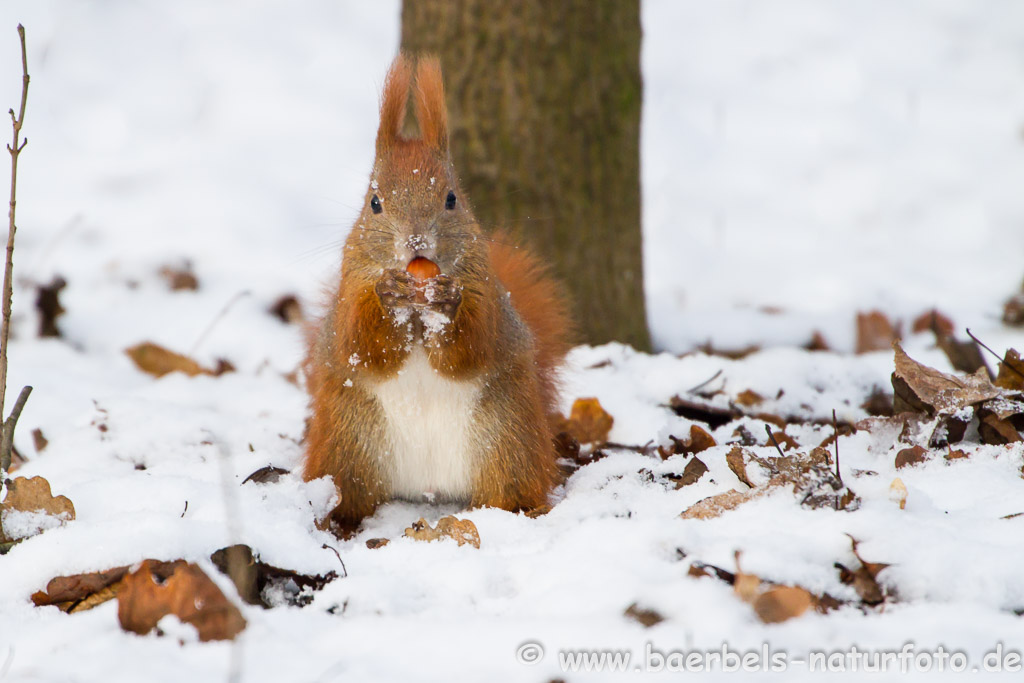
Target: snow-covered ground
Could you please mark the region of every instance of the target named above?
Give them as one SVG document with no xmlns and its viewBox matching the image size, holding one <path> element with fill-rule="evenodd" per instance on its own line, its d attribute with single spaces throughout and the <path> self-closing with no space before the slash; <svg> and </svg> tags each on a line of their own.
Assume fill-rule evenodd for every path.
<svg viewBox="0 0 1024 683">
<path fill-rule="evenodd" d="M 17 447 L 31 459 L 20 474 L 44 476 L 76 505 L 77 521 L 28 540 L 0 558 L 0 681 L 225 680 L 233 669 L 243 681 L 594 680 L 616 676 L 562 672 L 556 653 L 568 648 L 629 650 L 642 666 L 645 650 L 783 650 L 794 660 L 822 650 L 919 648 L 963 651 L 977 667 L 988 650 L 1024 648 L 1023 518 L 999 519 L 1024 510 L 1023 447 L 968 446 L 970 458 L 899 470 L 909 494 L 903 511 L 889 497 L 896 435 L 880 428 L 841 438 L 844 474 L 864 503 L 856 513 L 806 509 L 780 490 L 712 520 L 678 519 L 690 504 L 742 485 L 725 464 L 726 445 L 705 453 L 710 475 L 677 491 L 667 482 L 687 462 L 620 450 L 572 475 L 545 517 L 400 503 L 385 506 L 356 539 L 339 543 L 312 524 L 331 491 L 298 478 L 306 395 L 286 378 L 302 357 L 300 333 L 266 312 L 280 295 L 296 293 L 310 309 L 338 264 L 339 247 L 368 181 L 379 87 L 398 43 L 398 2 L 219 3 L 8 1 L 0 13 L 0 106 L 14 106 L 21 90 L 15 24 L 28 28 L 31 87 L 20 172 L 14 332 L 8 396 L 28 382 L 36 387 L 19 424 Z M 893 354 L 810 353 L 797 349 L 817 329 L 841 352 L 852 349 L 854 312 L 877 307 L 904 319 L 935 306 L 997 348 L 1024 348 L 1024 333 L 999 326 L 1000 304 L 1024 279 L 1024 6 L 1012 1 L 678 2 L 645 2 L 644 224 L 650 323 L 659 347 L 680 353 L 708 340 L 716 347 L 771 346 L 740 361 L 708 356 L 640 355 L 617 345 L 573 351 L 566 379 L 565 408 L 578 396 L 597 396 L 616 420 L 610 440 L 638 445 L 687 435 L 691 423 L 663 405 L 716 374 L 723 398 L 751 389 L 768 398 L 764 410 L 809 418 L 863 419 L 861 404 L 875 386 L 888 387 Z M 242 608 L 249 625 L 235 644 L 203 644 L 121 632 L 113 602 L 73 616 L 28 600 L 54 576 L 110 568 L 147 558 L 196 560 L 230 592 L 208 555 L 235 541 L 249 544 L 270 564 L 312 574 L 339 570 L 336 546 L 349 574 L 324 588 L 307 608 Z M 725 583 L 687 576 L 693 560 L 732 570 L 739 549 L 745 573 L 850 600 L 833 564 L 855 565 L 847 533 L 857 538 L 865 560 L 892 564 L 879 576 L 899 597 L 880 610 L 845 609 L 765 626 Z M 148 339 L 208 364 L 226 357 L 238 370 L 218 377 L 150 376 L 137 370 L 123 350 Z M 433 520 L 452 512 L 475 522 L 482 548 L 401 539 L 402 531 L 420 516 Z M 34 287 L 64 276 L 62 339 L 37 340 Z M 200 282 L 197 292 L 171 292 L 158 271 L 189 262 Z M 949 370 L 928 334 L 904 344 L 916 360 Z M 276 484 L 237 484 L 267 463 L 294 470 Z M 633 602 L 666 618 L 648 630 L 622 614 Z M 832 430 L 805 425 L 788 430 L 803 446 L 818 445 Z M 538 642 L 547 653 L 536 665 L 517 662 L 517 650 Z M 30 433 L 40 428 L 50 444 L 37 454 Z M 720 444 L 733 438 L 733 423 L 713 432 Z M 384 549 L 365 547 L 374 536 L 393 539 Z M 785 680 L 805 676 L 807 666 L 792 665 Z"/>
</svg>

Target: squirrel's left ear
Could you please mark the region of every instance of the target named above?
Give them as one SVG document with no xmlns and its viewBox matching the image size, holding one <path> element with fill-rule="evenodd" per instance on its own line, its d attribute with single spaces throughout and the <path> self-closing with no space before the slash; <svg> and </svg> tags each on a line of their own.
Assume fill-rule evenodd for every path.
<svg viewBox="0 0 1024 683">
<path fill-rule="evenodd" d="M 447 115 L 440 63 L 435 55 L 421 57 L 418 61 L 416 72 L 415 112 L 423 141 L 443 153 L 448 151 L 448 136 Z"/>
<path fill-rule="evenodd" d="M 380 123 L 377 136 L 376 145 L 378 156 L 394 147 L 401 138 L 400 132 L 406 115 L 406 107 L 412 71 L 408 60 L 402 53 L 392 63 L 387 75 L 383 91 L 380 109 Z"/>
</svg>

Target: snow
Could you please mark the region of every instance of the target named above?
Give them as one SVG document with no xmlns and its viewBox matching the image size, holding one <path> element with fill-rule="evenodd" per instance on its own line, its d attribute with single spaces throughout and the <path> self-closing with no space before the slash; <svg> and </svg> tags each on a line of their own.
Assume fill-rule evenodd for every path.
<svg viewBox="0 0 1024 683">
<path fill-rule="evenodd" d="M 701 455 L 710 472 L 678 491 L 665 476 L 679 474 L 686 461 L 620 450 L 577 471 L 554 495 L 552 512 L 536 519 L 497 510 L 398 501 L 382 507 L 354 540 L 339 541 L 314 525 L 335 503 L 330 482 L 300 480 L 306 394 L 287 378 L 303 358 L 302 333 L 266 312 L 282 294 L 294 293 L 312 311 L 337 274 L 342 241 L 360 208 L 372 162 L 379 88 L 398 43 L 399 3 L 247 3 L 245 10 L 203 2 L 61 3 L 51 0 L 15 0 L 0 27 L 0 105 L 13 106 L 21 88 L 14 23 L 26 25 L 32 79 L 19 177 L 19 225 L 8 403 L 24 383 L 36 387 L 19 422 L 16 447 L 31 460 L 18 474 L 44 477 L 76 506 L 76 520 L 32 537 L 0 557 L 0 681 L 273 680 L 611 680 L 624 676 L 562 671 L 559 650 L 628 650 L 637 664 L 648 651 L 783 652 L 792 660 L 817 652 L 945 648 L 965 653 L 973 668 L 998 646 L 1019 652 L 1024 637 L 1021 533 L 1024 519 L 1024 447 L 966 445 L 970 458 L 894 468 L 899 428 L 880 426 L 840 438 L 843 478 L 863 501 L 857 512 L 808 510 L 781 488 L 712 520 L 679 519 L 679 513 L 706 496 L 744 487 L 724 462 L 737 423 L 711 430 L 719 445 Z M 747 389 L 766 397 L 757 410 L 812 421 L 786 431 L 805 446 L 828 438 L 832 411 L 849 423 L 867 418 L 862 403 L 875 387 L 890 387 L 891 351 L 852 356 L 854 312 L 877 307 L 903 320 L 935 306 L 997 349 L 1024 348 L 1024 333 L 999 326 L 999 304 L 1020 286 L 1024 242 L 1022 40 L 1024 5 L 996 0 L 715 2 L 645 2 L 643 176 L 646 279 L 651 327 L 661 353 L 643 354 L 618 344 L 573 349 L 566 369 L 562 402 L 593 395 L 616 418 L 610 440 L 635 447 L 687 437 L 691 423 L 665 405 L 704 381 L 720 407 Z M 249 625 L 235 643 L 197 643 L 193 628 L 163 620 L 164 637 L 122 633 L 113 601 L 74 616 L 29 602 L 51 577 L 159 559 L 196 561 L 230 596 L 235 593 L 208 556 L 230 543 L 248 543 L 266 563 L 310 574 L 342 573 L 305 607 L 241 607 Z M 848 533 L 866 560 L 891 564 L 880 576 L 899 598 L 879 610 L 842 609 L 766 626 L 721 582 L 686 575 L 692 560 L 734 571 L 738 549 L 744 572 L 852 600 L 833 563 L 856 566 Z M 123 350 L 147 340 L 187 354 L 207 368 L 226 357 L 238 370 L 218 377 L 149 376 L 137 370 Z M 433 523 L 451 513 L 476 523 L 482 547 L 416 542 L 401 535 L 420 516 Z M 37 339 L 33 286 L 64 276 L 62 339 Z M 950 371 L 929 335 L 910 335 L 903 345 L 915 361 Z M 201 282 L 198 291 L 171 292 L 158 270 L 188 262 Z M 715 348 L 768 347 L 736 361 L 691 351 L 709 340 Z M 633 602 L 666 618 L 648 630 L 622 615 Z M 746 418 L 758 456 L 774 457 L 761 421 Z M 241 482 L 268 463 L 292 471 L 274 483 Z M 800 351 L 814 329 L 822 332 L 836 352 Z M 515 659 L 534 643 L 545 651 L 532 665 Z M 906 487 L 906 509 L 889 495 L 896 476 Z M 50 444 L 37 454 L 30 433 L 39 428 Z M 807 665 L 791 665 L 785 680 L 808 678 Z M 370 538 L 392 539 L 384 548 L 368 549 Z"/>
</svg>

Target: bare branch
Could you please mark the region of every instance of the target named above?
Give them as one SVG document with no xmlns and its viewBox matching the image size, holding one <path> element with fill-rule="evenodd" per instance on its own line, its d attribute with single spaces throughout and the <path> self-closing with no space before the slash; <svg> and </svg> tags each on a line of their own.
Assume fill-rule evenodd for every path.
<svg viewBox="0 0 1024 683">
<path fill-rule="evenodd" d="M 16 194 L 18 158 L 28 139 L 19 144 L 20 134 L 24 121 L 30 77 L 28 73 L 26 44 L 24 27 L 19 24 L 17 28 L 20 41 L 23 72 L 21 98 L 18 116 L 14 115 L 14 110 L 10 109 L 13 131 L 12 142 L 8 147 L 11 158 L 11 183 L 9 207 L 9 226 L 2 294 L 2 325 L 0 325 L 0 418 L 2 420 L 6 388 L 8 364 L 8 346 L 10 327 L 13 286 L 13 254 L 16 229 Z M 31 391 L 31 387 L 24 387 L 9 418 L 3 423 L 2 434 L 0 441 L 0 471 L 6 472 L 10 464 L 13 445 L 13 434 L 18 418 Z"/>
</svg>

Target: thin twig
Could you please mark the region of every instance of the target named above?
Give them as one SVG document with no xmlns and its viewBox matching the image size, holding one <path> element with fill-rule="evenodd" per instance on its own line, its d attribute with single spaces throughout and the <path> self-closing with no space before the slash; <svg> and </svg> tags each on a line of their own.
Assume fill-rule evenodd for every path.
<svg viewBox="0 0 1024 683">
<path fill-rule="evenodd" d="M 765 424 L 765 429 L 771 442 L 778 451 L 781 457 L 785 458 L 785 455 L 771 430 L 769 425 Z"/>
<path fill-rule="evenodd" d="M 30 78 L 28 73 L 26 44 L 24 27 L 19 24 L 17 30 L 20 41 L 23 74 L 21 100 L 18 114 L 10 110 L 13 128 L 12 143 L 7 147 L 11 157 L 11 182 L 9 206 L 9 230 L 7 243 L 2 295 L 2 323 L 0 323 L 0 421 L 3 417 L 8 367 L 8 350 L 13 290 L 13 254 L 16 229 L 16 194 L 18 159 L 27 142 L 27 138 L 19 143 L 20 135 L 24 120 Z M 24 387 L 10 416 L 4 423 L 0 437 L 0 473 L 5 473 L 9 469 L 13 447 L 13 432 L 19 416 L 31 391 L 31 387 Z"/>
<path fill-rule="evenodd" d="M 2 429 L 0 435 L 0 472 L 6 472 L 10 467 L 13 450 L 13 439 L 15 428 L 22 411 L 33 388 L 30 386 L 25 386 L 21 391 L 8 418 L 2 425 Z"/>
<path fill-rule="evenodd" d="M 695 386 L 689 389 L 687 393 L 694 393 L 698 390 L 704 387 L 716 379 L 722 374 L 723 370 L 719 369 L 714 375 L 706 380 Z"/>
<path fill-rule="evenodd" d="M 244 290 L 234 295 L 212 320 L 200 335 L 192 346 L 187 355 L 193 356 L 200 345 L 214 328 L 239 300 L 252 294 L 250 290 Z"/>
<path fill-rule="evenodd" d="M 999 360 L 1000 364 L 1020 376 L 1024 378 L 1024 373 L 1018 370 L 1010 364 L 1005 362 L 1004 358 L 1000 356 L 993 350 L 972 334 L 969 328 L 965 328 L 967 335 L 979 345 L 990 353 Z"/>
<path fill-rule="evenodd" d="M 331 546 L 326 544 L 322 544 L 322 549 L 328 549 L 334 552 L 334 553 L 341 564 L 344 574 L 343 579 L 348 577 L 347 570 L 338 550 Z"/>
<path fill-rule="evenodd" d="M 833 408 L 832 413 L 834 433 L 835 449 L 835 457 L 836 475 L 841 485 L 843 484 L 840 470 L 839 449 L 838 442 L 839 444 L 839 437 L 837 423 L 836 412 Z"/>
</svg>

